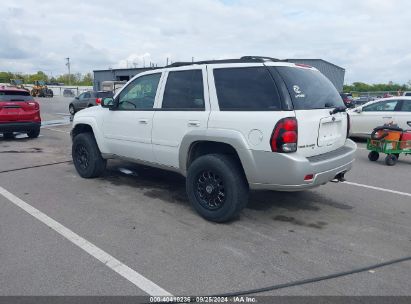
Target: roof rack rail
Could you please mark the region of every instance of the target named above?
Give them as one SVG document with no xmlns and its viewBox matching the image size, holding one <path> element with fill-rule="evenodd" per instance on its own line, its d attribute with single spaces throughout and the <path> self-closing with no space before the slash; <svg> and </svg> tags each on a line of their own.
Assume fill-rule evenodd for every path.
<svg viewBox="0 0 411 304">
<path fill-rule="evenodd" d="M 166 66 L 167 67 L 178 67 L 190 65 L 203 64 L 215 64 L 232 63 L 236 63 L 257 62 L 261 62 L 272 61 L 277 62 L 282 60 L 270 57 L 258 56 L 244 56 L 238 59 L 233 59 L 211 60 L 202 61 L 184 62 L 175 62 L 171 64 Z"/>
<path fill-rule="evenodd" d="M 275 58 L 264 56 L 244 56 L 239 59 L 248 60 L 252 60 L 269 61 L 273 61 L 275 62 L 282 61 L 282 60 Z"/>
</svg>

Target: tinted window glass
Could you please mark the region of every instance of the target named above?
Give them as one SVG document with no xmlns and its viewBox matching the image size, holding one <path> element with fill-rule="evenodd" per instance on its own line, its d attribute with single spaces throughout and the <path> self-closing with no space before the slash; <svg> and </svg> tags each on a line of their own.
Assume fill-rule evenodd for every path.
<svg viewBox="0 0 411 304">
<path fill-rule="evenodd" d="M 403 100 L 403 102 L 402 106 L 401 111 L 406 111 L 411 112 L 411 100 Z"/>
<path fill-rule="evenodd" d="M 29 92 L 21 91 L 15 91 L 9 90 L 11 91 L 4 90 L 6 91 L 0 91 L 0 101 L 26 101 L 33 100 L 33 99 Z"/>
<path fill-rule="evenodd" d="M 284 67 L 270 67 L 270 69 L 276 69 L 281 75 L 285 82 L 291 97 L 295 110 L 321 109 L 331 107 L 343 107 L 344 104 L 338 92 L 332 83 L 321 73 L 315 70 L 290 67 Z"/>
<path fill-rule="evenodd" d="M 407 92 L 403 95 L 406 96 L 411 96 L 411 92 Z"/>
<path fill-rule="evenodd" d="M 188 71 L 183 71 L 169 72 L 166 85 L 162 104 L 162 108 L 175 109 L 205 109 L 203 86 L 202 70 L 190 70 Z"/>
<path fill-rule="evenodd" d="M 85 93 L 83 98 L 86 99 L 87 98 L 91 98 L 91 94 L 88 92 L 86 93 Z"/>
<path fill-rule="evenodd" d="M 144 109 L 152 109 L 154 104 L 156 94 L 158 85 L 162 73 L 153 74 L 142 76 L 137 78 L 125 87 L 121 92 L 119 96 L 119 109 L 127 110 Z"/>
<path fill-rule="evenodd" d="M 109 92 L 97 92 L 97 96 L 98 98 L 113 97 L 113 93 L 108 91 Z"/>
<path fill-rule="evenodd" d="M 385 111 L 394 111 L 398 102 L 397 100 L 389 100 L 391 101 L 387 101 L 377 102 L 373 104 L 366 106 L 364 106 L 362 110 L 367 112 L 370 111 L 378 111 L 376 112 Z"/>
<path fill-rule="evenodd" d="M 252 67 L 250 68 L 244 68 L 214 69 L 214 73 L 215 83 L 220 110 L 263 110 L 281 110 L 281 103 L 279 94 L 274 81 L 266 67 Z"/>
</svg>

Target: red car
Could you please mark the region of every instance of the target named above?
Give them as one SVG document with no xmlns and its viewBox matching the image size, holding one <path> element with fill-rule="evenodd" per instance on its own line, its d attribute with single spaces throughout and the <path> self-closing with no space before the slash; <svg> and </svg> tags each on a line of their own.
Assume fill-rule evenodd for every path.
<svg viewBox="0 0 411 304">
<path fill-rule="evenodd" d="M 27 133 L 28 137 L 35 138 L 39 136 L 41 123 L 40 111 L 40 107 L 27 90 L 14 87 L 0 86 L 0 133 L 2 133 L 4 138 L 13 138 L 15 132 Z"/>
</svg>

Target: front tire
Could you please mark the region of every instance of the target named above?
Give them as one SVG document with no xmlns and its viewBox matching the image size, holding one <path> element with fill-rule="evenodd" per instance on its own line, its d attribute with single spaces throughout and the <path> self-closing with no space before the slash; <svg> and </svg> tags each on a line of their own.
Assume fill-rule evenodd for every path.
<svg viewBox="0 0 411 304">
<path fill-rule="evenodd" d="M 92 178 L 100 176 L 105 170 L 107 161 L 101 157 L 101 153 L 98 147 L 95 139 L 92 133 L 82 133 L 74 137 L 72 148 L 72 156 L 74 165 L 77 171 L 81 177 L 86 178 Z"/>
<path fill-rule="evenodd" d="M 368 157 L 370 161 L 377 161 L 379 158 L 379 153 L 375 151 L 371 151 L 370 153 L 369 151 Z"/>
<path fill-rule="evenodd" d="M 210 221 L 222 223 L 235 218 L 246 205 L 248 201 L 248 195 L 249 189 L 248 184 L 239 163 L 233 158 L 227 155 L 219 154 L 211 154 L 200 157 L 193 162 L 189 168 L 186 181 L 186 191 L 193 208 L 204 218 Z"/>
<path fill-rule="evenodd" d="M 40 132 L 40 128 L 37 128 L 33 129 L 28 132 L 27 133 L 28 137 L 31 138 L 37 138 L 39 136 Z"/>
</svg>

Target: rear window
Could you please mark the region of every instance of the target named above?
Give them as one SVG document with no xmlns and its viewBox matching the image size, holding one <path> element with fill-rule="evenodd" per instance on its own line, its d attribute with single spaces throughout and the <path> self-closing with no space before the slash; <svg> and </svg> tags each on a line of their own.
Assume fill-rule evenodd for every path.
<svg viewBox="0 0 411 304">
<path fill-rule="evenodd" d="M 108 91 L 106 92 L 97 92 L 97 97 L 100 98 L 113 97 L 113 93 Z"/>
<path fill-rule="evenodd" d="M 325 76 L 316 70 L 287 67 L 270 67 L 270 69 L 276 69 L 280 74 L 285 82 L 292 99 L 293 105 L 295 110 L 303 110 L 342 107 L 344 106 L 343 100 L 334 86 Z"/>
<path fill-rule="evenodd" d="M 274 81 L 266 67 L 251 67 L 249 68 L 234 68 L 214 69 L 214 73 L 215 83 L 219 105 L 221 111 L 270 111 L 281 110 L 281 102 L 279 94 Z"/>
<path fill-rule="evenodd" d="M 33 99 L 29 92 L 23 91 L 3 90 L 5 91 L 0 91 L 0 101 L 28 101 L 33 100 Z"/>
</svg>

